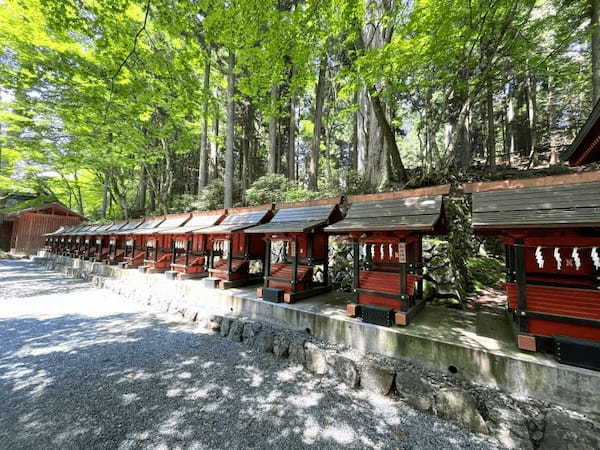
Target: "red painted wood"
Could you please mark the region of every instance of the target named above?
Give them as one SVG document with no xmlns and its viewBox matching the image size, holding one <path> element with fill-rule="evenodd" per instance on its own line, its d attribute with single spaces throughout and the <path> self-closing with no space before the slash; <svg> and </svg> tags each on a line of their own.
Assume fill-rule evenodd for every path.
<svg viewBox="0 0 600 450">
<path fill-rule="evenodd" d="M 359 288 L 388 293 L 399 294 L 400 292 L 400 274 L 398 273 L 374 271 L 361 271 L 359 281 L 360 279 Z M 415 289 L 418 281 L 421 277 L 411 274 L 407 274 L 407 295 L 414 295 Z"/>
<path fill-rule="evenodd" d="M 163 253 L 158 256 L 156 261 L 153 259 L 144 259 L 144 265 L 154 269 L 168 269 L 170 266 L 171 255 L 167 253 Z"/>
<path fill-rule="evenodd" d="M 372 294 L 368 294 L 358 293 L 358 304 L 364 304 L 380 306 L 388 307 L 393 309 L 396 311 L 402 311 L 402 304 L 400 300 L 395 299 L 387 297 L 384 297 Z"/>
<path fill-rule="evenodd" d="M 594 290 L 547 286 L 528 285 L 526 290 L 527 294 L 527 309 L 531 311 L 545 313 L 600 320 L 600 291 Z M 528 319 L 529 333 L 547 336 L 562 335 L 585 339 L 600 341 L 600 329 L 581 325 L 568 324 L 555 321 L 536 319 Z M 517 287 L 515 283 L 506 283 L 506 289 L 510 308 L 517 309 Z"/>
<path fill-rule="evenodd" d="M 297 278 L 296 291 L 301 291 L 312 287 L 313 269 L 311 266 L 301 265 L 297 265 Z M 271 264 L 271 276 L 278 278 L 287 279 L 291 282 L 292 276 L 292 264 Z M 287 293 L 291 291 L 291 287 L 289 283 L 276 281 L 269 281 L 269 287 L 284 289 Z"/>
<path fill-rule="evenodd" d="M 171 264 L 171 270 L 173 270 L 182 273 L 194 274 L 195 273 L 202 273 L 206 271 L 206 265 L 205 267 L 206 258 L 202 256 L 190 256 L 188 262 L 188 266 L 185 265 L 185 256 L 177 257 L 175 264 Z"/>
<path fill-rule="evenodd" d="M 230 281 L 244 279 L 248 277 L 249 267 L 249 260 L 233 260 L 231 267 L 232 273 L 229 274 L 226 272 L 228 267 L 227 260 L 221 260 L 215 264 L 214 268 L 221 272 L 214 272 L 213 275 L 223 280 L 228 280 Z"/>
<path fill-rule="evenodd" d="M 81 223 L 83 219 L 78 216 L 72 216 L 61 214 L 51 214 L 50 211 L 42 210 L 45 212 L 25 212 L 18 214 L 13 222 L 10 239 L 10 247 L 12 252 L 19 253 L 34 253 L 43 248 L 45 240 L 43 234 L 52 232 L 62 226 L 69 225 L 75 225 Z"/>
<path fill-rule="evenodd" d="M 584 277 L 588 277 L 592 274 L 593 266 L 590 248 L 582 248 L 578 250 L 581 265 L 578 270 L 572 256 L 573 248 L 559 247 L 558 246 L 562 263 L 559 270 L 554 254 L 554 248 L 544 248 L 540 250 L 544 260 L 544 266 L 540 268 L 535 258 L 536 248 L 529 247 L 525 249 L 525 269 L 528 274 L 561 275 L 568 275 Z"/>
</svg>

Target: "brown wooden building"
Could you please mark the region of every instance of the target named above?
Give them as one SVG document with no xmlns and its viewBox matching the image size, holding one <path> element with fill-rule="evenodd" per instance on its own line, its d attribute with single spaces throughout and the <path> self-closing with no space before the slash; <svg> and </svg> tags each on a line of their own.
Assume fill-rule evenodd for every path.
<svg viewBox="0 0 600 450">
<path fill-rule="evenodd" d="M 33 254 L 44 247 L 44 234 L 52 232 L 62 226 L 79 224 L 84 221 L 84 217 L 58 203 L 50 203 L 24 209 L 20 211 L 0 216 L 0 249 L 18 254 Z"/>
</svg>

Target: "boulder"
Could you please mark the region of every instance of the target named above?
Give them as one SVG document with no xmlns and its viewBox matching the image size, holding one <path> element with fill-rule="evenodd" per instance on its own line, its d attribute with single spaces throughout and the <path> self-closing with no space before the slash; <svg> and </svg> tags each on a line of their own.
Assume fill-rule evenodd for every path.
<svg viewBox="0 0 600 450">
<path fill-rule="evenodd" d="M 187 321 L 194 322 L 196 321 L 198 314 L 198 313 L 195 309 L 191 308 L 186 308 L 184 311 L 183 316 Z"/>
<path fill-rule="evenodd" d="M 387 395 L 391 390 L 394 380 L 394 371 L 391 369 L 372 362 L 366 364 L 361 368 L 360 375 L 360 386 L 371 392 L 383 395 Z"/>
<path fill-rule="evenodd" d="M 327 355 L 327 362 L 331 370 L 338 379 L 348 386 L 352 388 L 358 387 L 360 379 L 358 369 L 355 363 L 350 358 L 334 353 Z"/>
<path fill-rule="evenodd" d="M 244 324 L 243 322 L 238 320 L 235 320 L 231 323 L 228 336 L 231 340 L 238 342 L 241 342 L 244 328 Z"/>
<path fill-rule="evenodd" d="M 299 364 L 304 364 L 305 360 L 305 349 L 304 351 L 305 340 L 298 336 L 293 336 L 290 341 L 289 346 L 289 359 L 293 362 Z"/>
<path fill-rule="evenodd" d="M 232 319 L 225 317 L 223 317 L 221 322 L 220 331 L 220 335 L 224 337 L 228 335 L 230 330 L 231 322 L 232 324 Z"/>
<path fill-rule="evenodd" d="M 254 348 L 260 351 L 265 353 L 269 353 L 273 352 L 274 341 L 274 337 L 272 329 L 266 327 L 262 327 L 262 328 L 256 335 L 254 341 Z"/>
<path fill-rule="evenodd" d="M 327 363 L 327 354 L 325 350 L 319 347 L 313 343 L 306 343 L 304 348 L 305 358 L 305 367 L 311 372 L 320 375 L 326 375 L 329 371 L 329 367 Z"/>
<path fill-rule="evenodd" d="M 476 433 L 488 433 L 488 427 L 478 410 L 476 399 L 468 392 L 461 389 L 450 388 L 439 390 L 435 396 L 435 406 L 437 415 L 445 419 L 459 424 Z"/>
<path fill-rule="evenodd" d="M 407 404 L 415 409 L 422 411 L 433 411 L 435 387 L 425 378 L 413 371 L 405 370 L 396 372 L 395 387 L 398 394 Z"/>
<path fill-rule="evenodd" d="M 543 450 L 595 450 L 600 448 L 600 424 L 589 421 L 568 412 L 552 409 L 546 415 L 546 420 L 544 436 L 541 440 L 539 448 Z"/>
<path fill-rule="evenodd" d="M 273 347 L 273 353 L 276 358 L 283 359 L 287 358 L 289 355 L 289 351 L 290 341 L 285 332 L 280 332 L 275 334 L 274 338 Z"/>
<path fill-rule="evenodd" d="M 242 340 L 246 345 L 253 346 L 256 337 L 262 327 L 260 323 L 249 321 L 244 322 L 244 328 L 242 334 Z"/>
</svg>

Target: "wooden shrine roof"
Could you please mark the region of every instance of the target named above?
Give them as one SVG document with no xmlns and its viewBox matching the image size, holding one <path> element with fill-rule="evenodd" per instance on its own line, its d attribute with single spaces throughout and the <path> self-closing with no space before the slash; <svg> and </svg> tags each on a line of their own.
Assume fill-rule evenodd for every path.
<svg viewBox="0 0 600 450">
<path fill-rule="evenodd" d="M 246 233 L 304 233 L 316 228 L 320 228 L 328 225 L 339 209 L 340 198 L 334 198 L 305 203 L 308 206 L 294 207 L 295 204 L 284 204 L 279 206 L 285 206 L 278 210 L 270 222 L 246 230 Z"/>
<path fill-rule="evenodd" d="M 220 224 L 199 230 L 195 232 L 199 234 L 214 234 L 229 233 L 244 230 L 259 225 L 267 219 L 272 209 L 262 209 L 264 210 L 253 211 L 234 214 L 228 214 Z"/>
<path fill-rule="evenodd" d="M 100 227 L 100 224 L 88 224 L 77 230 L 68 233 L 68 234 L 76 236 L 81 236 L 90 234 L 99 227 Z"/>
<path fill-rule="evenodd" d="M 361 196 L 362 201 L 353 202 L 350 206 L 346 216 L 343 220 L 325 228 L 325 232 L 342 233 L 360 231 L 433 231 L 437 224 L 443 219 L 443 195 L 431 195 L 418 197 L 403 197 L 379 200 L 371 200 L 366 196 Z"/>
<path fill-rule="evenodd" d="M 123 229 L 129 222 L 125 221 L 121 221 L 123 222 L 118 222 L 112 223 L 109 227 L 104 230 L 100 234 L 106 235 L 113 234 Z"/>
<path fill-rule="evenodd" d="M 473 193 L 473 228 L 485 229 L 504 228 L 508 227 L 517 228 L 580 227 L 600 225 L 600 182 L 531 187 L 511 190 L 499 190 Z"/>
<path fill-rule="evenodd" d="M 189 221 L 191 217 L 191 213 L 184 213 L 175 215 L 165 216 L 165 220 L 156 228 L 152 230 L 149 230 L 142 234 L 151 234 L 155 233 L 162 234 L 169 234 L 176 233 L 177 229 L 181 227 Z"/>
<path fill-rule="evenodd" d="M 568 160 L 571 166 L 583 165 L 600 161 L 600 99 L 595 105 L 587 120 L 567 150 L 563 157 L 564 160 Z"/>
<path fill-rule="evenodd" d="M 108 223 L 106 224 L 102 224 L 94 230 L 94 234 L 101 235 L 101 234 L 105 234 L 113 225 L 113 223 Z"/>
<path fill-rule="evenodd" d="M 192 217 L 182 226 L 172 231 L 173 234 L 185 234 L 194 232 L 198 230 L 210 227 L 218 223 L 223 217 L 225 213 L 225 210 L 214 210 L 212 211 L 205 211 L 192 213 Z"/>
<path fill-rule="evenodd" d="M 165 216 L 158 216 L 160 217 L 149 218 L 144 221 L 141 225 L 131 232 L 131 234 L 139 235 L 150 234 L 155 233 L 157 228 L 165 221 Z"/>
<path fill-rule="evenodd" d="M 130 234 L 144 223 L 144 219 L 133 219 L 135 220 L 131 220 L 116 232 L 114 233 L 117 234 Z"/>
</svg>

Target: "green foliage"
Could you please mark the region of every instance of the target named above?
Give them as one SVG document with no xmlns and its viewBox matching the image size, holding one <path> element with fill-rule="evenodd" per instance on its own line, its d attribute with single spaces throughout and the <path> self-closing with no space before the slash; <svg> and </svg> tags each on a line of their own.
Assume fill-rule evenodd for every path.
<svg viewBox="0 0 600 450">
<path fill-rule="evenodd" d="M 56 202 L 57 200 L 55 197 L 47 195 L 42 195 L 30 200 L 26 200 L 15 204 L 9 207 L 0 209 L 0 214 L 7 214 L 17 212 L 29 208 L 31 208 L 48 203 Z"/>
<path fill-rule="evenodd" d="M 482 254 L 479 254 L 468 259 L 469 273 L 471 277 L 470 282 L 471 282 L 472 290 L 477 291 L 486 287 L 490 287 L 501 288 L 501 283 L 505 282 L 505 268 L 503 260 Z"/>
<path fill-rule="evenodd" d="M 289 187 L 289 184 L 285 176 L 278 174 L 271 174 L 260 177 L 246 191 L 245 195 L 247 204 L 252 206 L 270 203 L 275 203 L 284 201 L 284 196 Z"/>
</svg>

